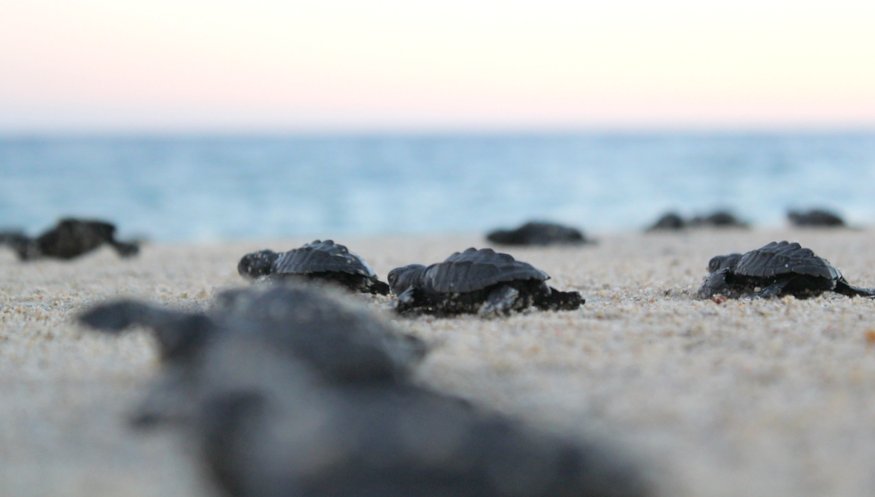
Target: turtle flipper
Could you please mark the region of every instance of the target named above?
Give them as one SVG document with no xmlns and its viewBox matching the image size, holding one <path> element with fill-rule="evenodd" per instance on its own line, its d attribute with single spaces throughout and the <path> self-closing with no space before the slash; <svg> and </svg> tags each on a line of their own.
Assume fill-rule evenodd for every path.
<svg viewBox="0 0 875 497">
<path fill-rule="evenodd" d="M 761 298 L 772 298 L 780 296 L 790 282 L 790 279 L 778 279 L 778 280 L 763 288 L 755 295 Z"/>
<path fill-rule="evenodd" d="M 390 291 L 390 287 L 387 283 L 374 279 L 368 286 L 367 291 L 372 294 L 389 295 Z"/>
<path fill-rule="evenodd" d="M 129 424 L 135 429 L 146 430 L 163 425 L 184 422 L 192 417 L 194 404 L 191 400 L 191 392 L 187 385 L 188 379 L 183 368 L 165 368 L 157 381 L 149 386 L 148 390 L 138 405 L 131 413 L 128 419 Z"/>
<path fill-rule="evenodd" d="M 397 296 L 395 307 L 394 306 L 395 311 L 402 314 L 414 310 L 417 306 L 416 290 L 414 287 L 410 287 Z"/>
<path fill-rule="evenodd" d="M 875 298 L 875 288 L 869 288 L 857 287 L 849 284 L 844 278 L 840 278 L 837 282 L 834 291 L 843 295 L 852 297 L 857 296 Z"/>
<path fill-rule="evenodd" d="M 187 354 L 203 341 L 204 337 L 212 331 L 214 327 L 208 317 L 202 314 L 195 314 L 161 308 L 148 304 L 131 300 L 118 300 L 118 301 L 97 305 L 79 315 L 77 321 L 94 329 L 105 333 L 116 334 L 135 326 L 143 326 L 151 329 L 159 343 L 162 358 L 169 359 Z"/>
<path fill-rule="evenodd" d="M 112 239 L 109 243 L 113 248 L 120 256 L 125 258 L 134 256 L 139 253 L 139 244 L 132 242 L 123 242 Z"/>
<path fill-rule="evenodd" d="M 19 259 L 23 261 L 38 258 L 40 254 L 38 246 L 34 240 L 19 232 L 2 232 L 0 235 L 0 245 L 7 245 L 15 252 Z"/>
<path fill-rule="evenodd" d="M 479 307 L 478 314 L 481 317 L 489 317 L 507 315 L 512 311 L 520 295 L 519 291 L 510 285 L 504 285 L 492 291 L 485 302 Z"/>
<path fill-rule="evenodd" d="M 549 286 L 549 292 L 536 300 L 534 304 L 540 309 L 545 310 L 577 310 L 581 305 L 585 304 L 585 300 L 579 292 L 573 291 L 566 292 L 558 290 Z"/>
<path fill-rule="evenodd" d="M 97 330 L 110 333 L 120 332 L 134 326 L 143 326 L 155 329 L 163 326 L 177 319 L 185 313 L 164 309 L 148 304 L 132 300 L 118 300 L 116 301 L 97 305 L 82 313 L 78 317 L 79 322 Z"/>
<path fill-rule="evenodd" d="M 710 273 L 698 291 L 696 296 L 700 299 L 708 299 L 718 294 L 726 294 L 731 293 L 726 277 L 729 272 L 729 268 L 724 268 Z"/>
</svg>

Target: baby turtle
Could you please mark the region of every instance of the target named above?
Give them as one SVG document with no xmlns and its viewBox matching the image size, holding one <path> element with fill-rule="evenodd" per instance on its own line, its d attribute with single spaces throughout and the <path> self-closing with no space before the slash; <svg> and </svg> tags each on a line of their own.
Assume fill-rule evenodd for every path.
<svg viewBox="0 0 875 497">
<path fill-rule="evenodd" d="M 680 215 L 675 212 L 667 212 L 660 217 L 645 231 L 661 231 L 678 230 L 682 229 L 686 226 L 686 222 Z"/>
<path fill-rule="evenodd" d="M 407 372 L 425 353 L 419 341 L 400 334 L 360 304 L 344 302 L 312 287 L 278 285 L 229 291 L 218 296 L 212 310 L 203 313 L 176 311 L 127 300 L 100 305 L 80 315 L 80 321 L 111 334 L 138 324 L 152 329 L 164 349 L 162 373 L 135 420 L 140 428 L 161 426 L 171 422 L 195 443 L 196 453 L 217 486 L 228 496 L 275 497 L 290 495 L 353 495 L 391 497 L 440 497 L 611 496 L 643 497 L 650 493 L 635 469 L 607 448 L 540 432 L 508 418 L 478 409 L 469 402 L 421 388 L 408 381 Z"/>
<path fill-rule="evenodd" d="M 631 461 L 600 444 L 588 443 L 542 432 L 512 419 L 482 410 L 461 400 L 411 385 L 341 385 L 322 387 L 317 384 L 300 382 L 285 388 L 267 382 L 262 390 L 229 390 L 212 396 L 198 405 L 198 419 L 190 426 L 205 468 L 227 495 L 253 497 L 309 496 L 432 497 L 642 497 L 653 494 Z"/>
<path fill-rule="evenodd" d="M 722 210 L 718 210 L 708 214 L 694 216 L 689 222 L 689 226 L 694 227 L 729 228 L 745 228 L 750 227 L 746 222 L 742 221 L 729 211 Z"/>
<path fill-rule="evenodd" d="M 715 257 L 710 260 L 708 267 L 710 274 L 698 292 L 699 298 L 709 298 L 717 294 L 732 298 L 744 296 L 769 298 L 779 296 L 792 295 L 798 298 L 814 297 L 825 291 L 832 291 L 849 296 L 875 297 L 875 290 L 851 286 L 836 268 L 825 259 L 817 256 L 809 249 L 801 247 L 798 243 L 783 241 L 770 243 L 758 249 L 742 254 L 737 253 Z"/>
<path fill-rule="evenodd" d="M 515 260 L 510 254 L 498 253 L 490 249 L 470 249 L 452 254 L 443 262 L 427 266 L 416 264 L 393 269 L 388 275 L 389 285 L 398 298 L 395 310 L 400 312 L 415 311 L 441 315 L 465 313 L 476 313 L 482 316 L 505 315 L 515 310 L 523 310 L 533 305 L 541 310 L 575 310 L 586 302 L 577 291 L 563 292 L 549 286 L 545 282 L 551 277 L 527 263 Z"/>
<path fill-rule="evenodd" d="M 558 245 L 577 245 L 592 242 L 587 240 L 582 231 L 575 228 L 555 223 L 533 221 L 511 230 L 496 230 L 487 234 L 486 239 L 494 244 L 505 245 L 526 246 L 533 245 L 537 246 Z"/>
<path fill-rule="evenodd" d="M 687 228 L 746 228 L 750 226 L 747 223 L 741 220 L 729 211 L 721 210 L 717 210 L 708 214 L 702 215 L 697 215 L 687 220 L 675 212 L 669 212 L 663 215 L 645 231 L 672 231 L 681 230 Z"/>
<path fill-rule="evenodd" d="M 130 300 L 121 300 L 97 305 L 79 315 L 79 321 L 89 327 L 106 333 L 117 334 L 136 326 L 149 328 L 156 338 L 166 373 L 143 404 L 135 419 L 146 424 L 179 417 L 177 411 L 184 410 L 192 383 L 198 383 L 200 388 L 214 388 L 211 384 L 245 380 L 244 373 L 255 371 L 258 364 L 296 362 L 331 382 L 393 382 L 406 377 L 409 372 L 426 354 L 426 346 L 421 340 L 401 333 L 391 324 L 366 307 L 339 297 L 324 289 L 292 284 L 261 286 L 222 292 L 216 297 L 211 309 L 205 312 L 187 312 Z M 206 369 L 211 362 L 225 363 L 223 370 Z M 273 381 L 282 382 L 282 378 L 274 377 Z"/>
<path fill-rule="evenodd" d="M 787 213 L 787 217 L 791 224 L 797 227 L 847 227 L 844 219 L 835 213 L 824 209 L 812 209 L 807 211 L 797 211 L 791 210 Z"/>
<path fill-rule="evenodd" d="M 122 257 L 129 257 L 135 255 L 139 252 L 138 244 L 131 242 L 122 242 L 115 239 L 116 228 L 113 224 L 98 220 L 86 220 L 71 218 L 66 218 L 59 221 L 57 225 L 35 238 L 30 238 L 20 233 L 14 232 L 0 235 L 0 240 L 11 247 L 16 253 L 20 260 L 31 260 L 41 258 L 55 258 L 67 260 L 75 258 L 92 251 L 105 244 L 109 245 Z"/>
<path fill-rule="evenodd" d="M 402 334 L 367 308 L 342 299 L 325 290 L 293 284 L 274 286 L 263 286 L 225 291 L 216 296 L 212 308 L 205 312 L 189 312 L 171 309 L 131 300 L 122 300 L 98 305 L 79 316 L 80 322 L 100 331 L 117 333 L 135 326 L 143 326 L 153 330 L 164 360 L 185 361 L 192 359 L 203 347 L 208 347 L 218 340 L 239 335 L 253 336 L 312 365 L 316 369 L 333 378 L 366 378 L 403 376 L 410 367 L 421 359 L 425 352 L 424 344 L 414 337 Z"/>
<path fill-rule="evenodd" d="M 347 247 L 330 240 L 317 240 L 286 252 L 278 253 L 268 250 L 262 250 L 244 255 L 238 263 L 238 273 L 245 278 L 277 281 L 293 279 L 300 280 L 315 280 L 338 284 L 352 291 L 375 294 L 388 295 L 390 286 L 379 280 L 371 267 L 359 256 L 349 251 Z"/>
</svg>

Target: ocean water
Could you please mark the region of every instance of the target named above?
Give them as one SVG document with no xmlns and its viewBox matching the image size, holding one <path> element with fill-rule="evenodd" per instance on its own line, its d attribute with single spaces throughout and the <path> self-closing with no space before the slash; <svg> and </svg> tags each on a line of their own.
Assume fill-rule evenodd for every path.
<svg viewBox="0 0 875 497">
<path fill-rule="evenodd" d="M 781 226 L 787 207 L 830 206 L 858 225 L 875 224 L 875 133 L 613 133 L 507 135 L 362 136 L 84 137 L 0 137 L 0 227 L 17 227 L 35 233 L 67 214 L 115 220 L 123 233 L 163 241 L 198 241 L 456 232 L 478 232 L 535 218 L 567 222 L 594 233 L 640 230 L 668 208 L 691 214 L 724 207 L 761 226 Z"/>
</svg>

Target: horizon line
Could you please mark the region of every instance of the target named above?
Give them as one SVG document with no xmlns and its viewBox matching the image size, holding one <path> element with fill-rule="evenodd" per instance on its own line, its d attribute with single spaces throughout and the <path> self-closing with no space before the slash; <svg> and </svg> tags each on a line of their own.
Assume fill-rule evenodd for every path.
<svg viewBox="0 0 875 497">
<path fill-rule="evenodd" d="M 142 127 L 38 128 L 0 128 L 0 139 L 21 138 L 68 138 L 180 137 L 310 137 L 333 136 L 456 136 L 461 135 L 478 136 L 617 135 L 724 135 L 749 134 L 875 134 L 875 122 L 868 124 L 855 123 L 775 125 L 752 124 L 748 125 L 731 124 L 723 125 L 642 125 L 526 126 L 522 125 L 500 126 L 331 126 L 290 127 L 270 126 L 241 128 L 196 126 L 178 128 L 147 126 Z"/>
</svg>

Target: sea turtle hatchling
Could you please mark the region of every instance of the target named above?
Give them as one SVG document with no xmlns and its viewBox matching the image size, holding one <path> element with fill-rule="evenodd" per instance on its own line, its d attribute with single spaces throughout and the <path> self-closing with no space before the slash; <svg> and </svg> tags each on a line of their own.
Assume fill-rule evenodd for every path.
<svg viewBox="0 0 875 497">
<path fill-rule="evenodd" d="M 487 240 L 495 244 L 504 245 L 531 246 L 566 245 L 578 245 L 593 242 L 584 236 L 583 232 L 576 228 L 555 223 L 539 221 L 532 221 L 510 230 L 500 229 L 489 232 L 486 236 Z"/>
<path fill-rule="evenodd" d="M 515 260 L 511 255 L 487 249 L 469 248 L 465 251 L 452 254 L 445 261 L 427 266 L 415 264 L 393 269 L 388 276 L 390 288 L 397 296 L 396 311 L 403 313 L 412 311 L 443 315 L 466 313 L 476 313 L 482 316 L 505 315 L 515 310 L 522 310 L 532 306 L 545 310 L 575 310 L 586 302 L 577 291 L 563 292 L 549 286 L 545 283 L 550 277 L 544 272 L 527 263 Z"/>
<path fill-rule="evenodd" d="M 0 233 L 0 244 L 9 245 L 16 253 L 20 260 L 26 261 L 43 258 L 53 258 L 65 260 L 70 260 L 97 249 L 105 244 L 109 245 L 122 257 L 130 257 L 139 253 L 139 245 L 134 242 L 122 242 L 115 238 L 116 228 L 113 224 L 100 220 L 93 220 L 70 218 L 63 218 L 55 226 L 34 238 L 29 237 L 19 232 L 12 232 Z"/>
<path fill-rule="evenodd" d="M 298 248 L 279 253 L 268 250 L 262 250 L 244 255 L 238 263 L 238 272 L 241 276 L 252 279 L 276 281 L 292 279 L 305 280 L 315 280 L 335 283 L 354 291 L 373 294 L 388 295 L 390 286 L 378 279 L 372 268 L 359 256 L 349 251 L 347 247 L 330 240 L 316 240 Z"/>
<path fill-rule="evenodd" d="M 847 227 L 847 224 L 841 216 L 827 209 L 811 209 L 806 211 L 801 211 L 791 210 L 787 212 L 787 217 L 791 224 L 796 227 L 825 227 L 838 228 Z"/>
<path fill-rule="evenodd" d="M 668 212 L 662 215 L 656 222 L 646 229 L 647 232 L 662 231 L 679 231 L 688 228 L 714 228 L 718 229 L 729 228 L 748 228 L 749 224 L 735 216 L 732 212 L 725 210 L 716 210 L 710 213 L 700 215 L 696 215 L 689 219 L 685 219 L 679 214 L 675 212 Z"/>
<path fill-rule="evenodd" d="M 653 224 L 646 229 L 647 232 L 659 231 L 680 230 L 686 227 L 687 223 L 678 213 L 671 211 L 673 212 L 668 212 L 659 217 Z"/>
<path fill-rule="evenodd" d="M 296 284 L 251 287 L 220 292 L 207 312 L 193 312 L 174 309 L 133 300 L 117 300 L 96 305 L 79 315 L 79 321 L 90 328 L 110 334 L 118 334 L 138 326 L 151 330 L 157 341 L 165 373 L 146 397 L 134 420 L 146 424 L 180 417 L 187 407 L 192 385 L 197 384 L 199 389 L 219 388 L 230 382 L 247 381 L 244 374 L 259 368 L 258 364 L 296 362 L 331 383 L 394 382 L 405 378 L 427 353 L 427 346 L 422 340 L 402 332 L 365 305 L 336 296 L 337 292 Z M 211 369 L 210 363 L 225 364 L 218 370 Z M 273 381 L 282 383 L 282 378 L 274 377 Z"/>
<path fill-rule="evenodd" d="M 716 210 L 710 213 L 702 215 L 697 215 L 691 218 L 687 224 L 691 227 L 718 228 L 749 228 L 749 224 L 735 216 L 732 212 L 724 210 Z"/>
<path fill-rule="evenodd" d="M 798 298 L 814 297 L 825 291 L 832 291 L 849 296 L 875 297 L 875 290 L 852 286 L 833 265 L 810 250 L 794 242 L 781 241 L 770 243 L 758 249 L 742 254 L 737 253 L 713 257 L 709 262 L 708 268 L 711 272 L 698 292 L 698 296 L 704 299 L 719 294 L 732 298 L 747 296 L 765 298 L 792 295 Z"/>
<path fill-rule="evenodd" d="M 175 427 L 216 489 L 224 495 L 240 497 L 318 496 L 443 497 L 581 497 L 588 496 L 645 497 L 652 493 L 630 461 L 601 444 L 578 441 L 537 430 L 515 420 L 482 409 L 468 401 L 415 385 L 406 374 L 422 355 L 417 342 L 391 331 L 393 327 L 359 302 L 330 298 L 325 290 L 297 285 L 270 285 L 222 293 L 209 313 L 187 313 L 129 301 L 103 304 L 80 315 L 80 321 L 111 334 L 136 324 L 151 327 L 166 349 L 160 375 L 134 421 L 137 428 Z"/>
<path fill-rule="evenodd" d="M 644 497 L 655 495 L 633 459 L 607 445 L 546 432 L 452 396 L 409 384 L 323 385 L 306 379 L 305 371 L 298 371 L 283 382 L 270 381 L 267 373 L 264 382 L 245 388 L 229 385 L 196 403 L 194 421 L 187 426 L 205 471 L 226 495 L 253 497 L 316 496 L 425 497 Z"/>
<path fill-rule="evenodd" d="M 425 345 L 420 339 L 399 332 L 392 325 L 364 306 L 339 298 L 335 292 L 296 284 L 224 290 L 216 296 L 210 308 L 204 312 L 189 312 L 126 299 L 96 305 L 79 316 L 80 322 L 95 329 L 110 333 L 117 333 L 135 326 L 143 326 L 154 331 L 163 358 L 170 361 L 191 359 L 198 350 L 226 337 L 241 335 L 254 336 L 272 344 L 272 348 L 286 351 L 331 377 L 396 376 L 407 370 L 425 354 Z"/>
</svg>

